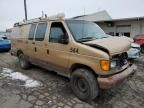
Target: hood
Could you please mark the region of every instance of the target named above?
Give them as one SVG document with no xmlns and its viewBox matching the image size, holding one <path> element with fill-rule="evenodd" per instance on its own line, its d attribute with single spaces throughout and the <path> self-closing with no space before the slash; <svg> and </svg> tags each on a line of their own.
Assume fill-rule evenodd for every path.
<svg viewBox="0 0 144 108">
<path fill-rule="evenodd" d="M 127 52 L 131 46 L 131 41 L 128 39 L 124 37 L 111 37 L 107 38 L 99 39 L 95 40 L 86 42 L 83 42 L 84 44 L 99 48 L 102 50 L 104 49 L 106 51 L 107 50 L 108 51 L 110 55 L 121 54 L 119 53 Z"/>
<path fill-rule="evenodd" d="M 121 36 L 129 40 L 131 43 L 134 42 L 133 38 L 132 38 L 125 36 Z"/>
</svg>

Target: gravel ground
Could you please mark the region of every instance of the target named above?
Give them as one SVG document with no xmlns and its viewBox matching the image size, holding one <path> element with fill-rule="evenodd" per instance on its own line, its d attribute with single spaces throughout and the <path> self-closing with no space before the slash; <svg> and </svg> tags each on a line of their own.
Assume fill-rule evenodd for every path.
<svg viewBox="0 0 144 108">
<path fill-rule="evenodd" d="M 78 99 L 73 93 L 71 89 L 69 80 L 67 78 L 60 76 L 53 72 L 50 72 L 44 69 L 34 66 L 31 69 L 27 70 L 23 70 L 19 68 L 18 62 L 17 58 L 12 56 L 8 53 L 0 53 L 0 108 L 143 108 L 144 104 L 144 57 L 142 56 L 137 60 L 133 61 L 138 67 L 137 72 L 131 77 L 130 77 L 117 87 L 106 91 L 101 91 L 100 95 L 94 101 L 90 103 L 86 103 Z"/>
</svg>

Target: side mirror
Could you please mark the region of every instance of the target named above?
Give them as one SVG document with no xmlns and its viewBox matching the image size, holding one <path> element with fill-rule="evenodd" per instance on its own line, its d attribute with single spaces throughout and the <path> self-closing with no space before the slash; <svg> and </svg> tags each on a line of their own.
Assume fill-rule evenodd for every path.
<svg viewBox="0 0 144 108">
<path fill-rule="evenodd" d="M 64 44 L 68 44 L 68 39 L 64 38 L 66 39 L 62 39 L 61 38 L 60 43 Z"/>
<path fill-rule="evenodd" d="M 61 44 L 68 44 L 68 36 L 66 35 L 62 35 L 60 41 Z"/>
</svg>

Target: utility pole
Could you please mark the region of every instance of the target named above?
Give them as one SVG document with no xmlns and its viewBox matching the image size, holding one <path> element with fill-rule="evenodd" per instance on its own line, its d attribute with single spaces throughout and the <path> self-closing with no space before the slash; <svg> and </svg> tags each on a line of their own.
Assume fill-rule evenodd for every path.
<svg viewBox="0 0 144 108">
<path fill-rule="evenodd" d="M 25 15 L 25 19 L 27 22 L 27 7 L 26 0 L 24 0 L 24 5 Z"/>
</svg>

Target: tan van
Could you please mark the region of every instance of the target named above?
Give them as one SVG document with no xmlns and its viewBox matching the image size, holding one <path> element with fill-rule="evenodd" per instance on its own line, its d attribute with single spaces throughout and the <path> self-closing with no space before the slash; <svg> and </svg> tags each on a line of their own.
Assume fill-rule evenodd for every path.
<svg viewBox="0 0 144 108">
<path fill-rule="evenodd" d="M 12 45 L 11 54 L 17 56 L 19 59 L 20 67 L 27 70 L 30 66 L 30 64 L 34 64 L 52 71 L 58 72 L 57 73 L 70 78 L 71 86 L 73 91 L 77 97 L 83 100 L 93 100 L 98 94 L 100 89 L 99 88 L 103 89 L 107 89 L 118 84 L 128 77 L 131 74 L 135 72 L 136 66 L 130 64 L 127 60 L 127 51 L 130 47 L 131 43 L 129 39 L 124 37 L 113 37 L 105 34 L 103 30 L 96 24 L 91 22 L 81 20 L 65 19 L 59 15 L 52 17 L 40 18 L 22 22 L 15 24 L 12 30 Z"/>
</svg>

